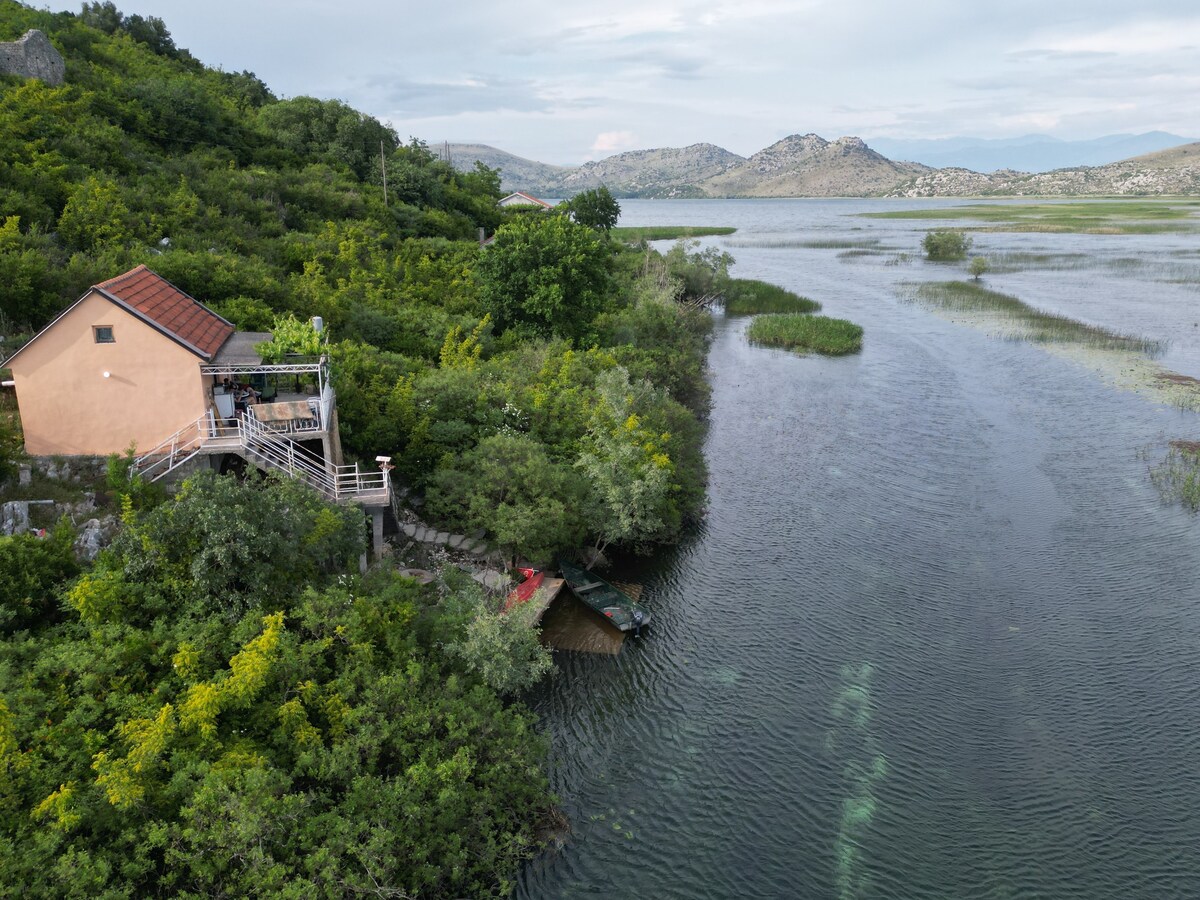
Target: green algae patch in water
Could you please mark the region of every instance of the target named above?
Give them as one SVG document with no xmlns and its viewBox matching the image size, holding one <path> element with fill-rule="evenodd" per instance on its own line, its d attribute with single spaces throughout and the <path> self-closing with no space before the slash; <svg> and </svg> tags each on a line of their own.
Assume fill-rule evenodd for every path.
<svg viewBox="0 0 1200 900">
<path fill-rule="evenodd" d="M 865 662 L 856 667 L 848 665 L 841 667 L 841 680 L 831 711 L 833 717 L 839 724 L 829 730 L 825 743 L 827 751 L 832 754 L 844 752 L 841 774 L 844 793 L 835 841 L 833 878 L 837 897 L 844 900 L 872 895 L 872 880 L 867 870 L 866 843 L 877 812 L 876 784 L 887 776 L 888 765 L 871 728 L 872 692 L 871 683 L 876 669 L 871 663 Z"/>
</svg>

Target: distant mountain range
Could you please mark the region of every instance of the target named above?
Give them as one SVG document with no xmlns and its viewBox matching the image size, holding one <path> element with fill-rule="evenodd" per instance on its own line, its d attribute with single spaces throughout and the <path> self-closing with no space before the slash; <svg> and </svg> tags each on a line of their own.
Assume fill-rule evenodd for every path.
<svg viewBox="0 0 1200 900">
<path fill-rule="evenodd" d="M 489 146 L 476 144 L 443 144 L 454 166 L 467 171 L 478 161 L 501 172 L 503 189 L 556 198 L 604 185 L 617 197 L 663 198 L 736 197 L 925 196 L 1113 194 L 1200 194 L 1200 143 L 1191 143 L 1100 165 L 1065 167 L 1048 172 L 1004 170 L 984 172 L 961 166 L 936 167 L 919 162 L 895 162 L 854 136 L 830 141 L 812 134 L 789 136 L 746 158 L 711 144 L 626 152 L 576 167 L 554 166 L 524 159 Z M 1146 141 L 1161 143 L 1175 137 L 1160 133 L 1099 139 L 1090 152 L 1101 153 L 1100 143 L 1107 142 L 1110 154 Z M 1027 148 L 1052 140 L 1032 136 Z M 964 152 L 979 143 L 944 152 Z"/>
<path fill-rule="evenodd" d="M 1007 139 L 983 139 L 960 137 L 932 140 L 907 140 L 884 138 L 867 138 L 872 147 L 891 159 L 910 160 L 934 168 L 957 167 L 983 173 L 1005 170 L 1040 173 L 1068 167 L 1099 166 L 1197 141 L 1161 131 L 1139 134 L 1116 134 L 1089 140 L 1067 141 L 1036 134 Z"/>
</svg>

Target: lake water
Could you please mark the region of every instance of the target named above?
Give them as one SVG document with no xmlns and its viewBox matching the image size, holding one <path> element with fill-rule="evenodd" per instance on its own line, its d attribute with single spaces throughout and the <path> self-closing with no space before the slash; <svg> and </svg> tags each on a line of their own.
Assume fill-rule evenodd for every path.
<svg viewBox="0 0 1200 900">
<path fill-rule="evenodd" d="M 1119 378 L 1120 360 L 1074 359 L 908 303 L 904 283 L 964 277 L 963 270 L 921 262 L 918 245 L 930 222 L 856 218 L 856 212 L 899 205 L 872 201 L 623 201 L 624 224 L 736 225 L 737 235 L 707 241 L 734 253 L 737 275 L 769 280 L 820 301 L 826 312 L 865 326 L 863 353 L 836 360 L 748 346 L 744 319 L 719 319 L 711 355 L 710 506 L 703 524 L 681 547 L 619 575 L 643 582 L 656 627 L 616 657 L 559 653 L 560 672 L 532 698 L 553 743 L 550 777 L 574 828 L 564 847 L 529 864 L 517 892 L 521 898 L 619 897 L 988 898 L 1200 898 L 1200 519 L 1161 500 L 1147 476 L 1173 438 L 1200 438 L 1200 419 Z M 988 234 L 976 237 L 976 253 L 1090 254 L 1084 265 L 985 275 L 986 285 L 1090 323 L 1169 342 L 1158 365 L 1200 378 L 1200 293 L 1187 274 L 1200 265 L 1194 237 Z M 845 249 L 795 246 L 802 241 L 869 242 L 882 254 L 845 256 Z"/>
</svg>

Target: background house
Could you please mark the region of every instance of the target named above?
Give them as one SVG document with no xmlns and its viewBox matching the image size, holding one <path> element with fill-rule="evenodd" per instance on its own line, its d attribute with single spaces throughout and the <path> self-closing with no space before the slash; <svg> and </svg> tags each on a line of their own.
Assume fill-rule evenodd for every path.
<svg viewBox="0 0 1200 900">
<path fill-rule="evenodd" d="M 553 205 L 530 195 L 520 192 L 515 192 L 498 201 L 497 205 L 501 207 L 526 206 L 540 207 L 544 209 L 552 209 Z"/>
</svg>

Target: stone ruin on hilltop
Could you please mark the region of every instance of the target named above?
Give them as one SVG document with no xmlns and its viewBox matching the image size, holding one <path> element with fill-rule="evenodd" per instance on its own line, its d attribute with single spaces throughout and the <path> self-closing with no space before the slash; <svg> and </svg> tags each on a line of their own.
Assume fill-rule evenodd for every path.
<svg viewBox="0 0 1200 900">
<path fill-rule="evenodd" d="M 0 73 L 14 75 L 24 78 L 36 78 L 52 86 L 62 85 L 65 78 L 65 62 L 44 33 L 35 29 L 29 31 L 18 41 L 0 43 Z"/>
</svg>

